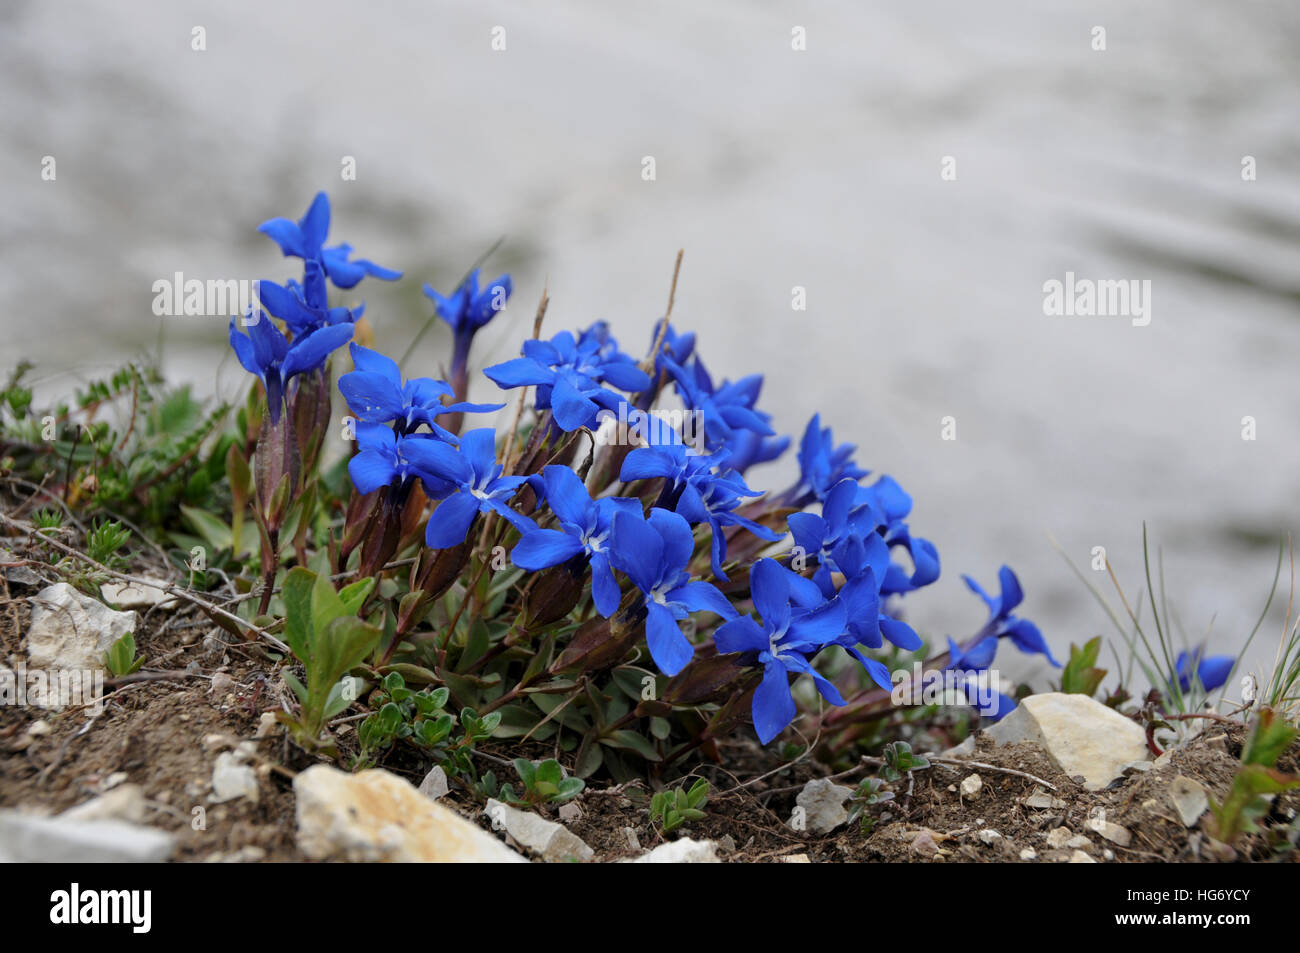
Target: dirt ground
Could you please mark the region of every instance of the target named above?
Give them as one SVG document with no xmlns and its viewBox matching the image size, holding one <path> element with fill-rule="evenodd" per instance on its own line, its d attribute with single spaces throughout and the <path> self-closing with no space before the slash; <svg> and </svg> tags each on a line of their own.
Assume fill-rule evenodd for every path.
<svg viewBox="0 0 1300 953">
<path fill-rule="evenodd" d="M 1105 791 L 1090 793 L 1056 769 L 1041 750 L 1023 744 L 999 749 L 982 742 L 973 758 L 987 767 L 939 764 L 917 773 L 909 795 L 906 782 L 894 785 L 896 800 L 872 809 L 874 824 L 867 834 L 855 823 L 820 837 L 789 825 L 800 788 L 826 770 L 810 758 L 782 768 L 750 738 L 738 734 L 721 746 L 722 764 L 694 766 L 712 785 L 706 816 L 670 835 L 716 840 L 724 861 L 899 862 L 1022 862 L 1033 851 L 1031 862 L 1059 862 L 1081 853 L 1099 862 L 1211 861 L 1203 833 L 1183 827 L 1167 794 L 1170 781 L 1179 773 L 1197 780 L 1217 799 L 1226 793 L 1240 754 L 1242 729 L 1215 724 L 1157 768 L 1122 779 Z M 178 833 L 178 861 L 303 861 L 294 841 L 293 774 L 314 762 L 275 734 L 258 741 L 260 797 L 214 804 L 209 801 L 212 766 L 219 751 L 255 736 L 261 712 L 277 709 L 284 684 L 257 646 L 233 645 L 201 616 L 182 610 L 143 612 L 136 644 L 149 661 L 141 678 L 108 683 L 104 710 L 95 717 L 75 708 L 50 713 L 29 707 L 0 706 L 0 807 L 56 812 L 74 806 L 118 784 L 132 781 L 143 788 L 150 812 L 147 823 Z M 575 801 L 582 813 L 568 826 L 594 849 L 598 860 L 628 859 L 664 840 L 648 819 L 649 788 L 633 785 L 605 788 L 596 782 Z M 0 658 L 21 661 L 32 587 L 4 582 Z M 396 749 L 382 766 L 418 784 L 431 765 L 413 749 Z M 551 751 L 499 744 L 482 748 L 483 767 L 508 778 L 510 770 L 491 763 L 519 756 L 548 757 Z M 1238 843 L 1240 860 L 1298 860 L 1300 852 L 1274 854 L 1257 834 Z M 1126 847 L 1105 839 L 1084 823 L 1099 810 L 1133 835 Z M 481 809 L 467 792 L 454 786 L 446 801 L 487 828 Z M 1300 794 L 1291 792 L 1276 799 L 1272 817 L 1288 824 L 1300 807 Z M 974 798 L 963 796 L 960 783 L 977 772 L 983 787 Z M 1074 845 L 1050 846 L 1047 835 L 1061 826 L 1068 829 Z M 1300 771 L 1300 744 L 1282 757 L 1282 770 Z M 850 787 L 863 775 L 860 770 L 837 781 Z M 1056 786 L 1047 792 L 1025 773 Z M 349 728 L 340 740 L 346 751 Z"/>
</svg>

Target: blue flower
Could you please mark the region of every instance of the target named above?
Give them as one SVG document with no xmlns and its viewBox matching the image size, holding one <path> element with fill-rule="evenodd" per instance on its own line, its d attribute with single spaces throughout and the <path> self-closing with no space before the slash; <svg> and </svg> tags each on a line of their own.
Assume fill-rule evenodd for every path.
<svg viewBox="0 0 1300 953">
<path fill-rule="evenodd" d="M 641 479 L 662 478 L 666 481 L 661 503 L 695 524 L 707 523 L 712 531 L 711 554 L 711 570 L 718 580 L 729 581 L 721 566 L 726 557 L 726 526 L 740 526 L 767 542 L 775 542 L 783 537 L 735 511 L 744 500 L 762 495 L 747 486 L 738 474 L 727 468 L 728 456 L 725 450 L 713 455 L 699 455 L 679 442 L 636 448 L 628 454 L 621 468 L 620 479 L 626 482 Z"/>
<path fill-rule="evenodd" d="M 1184 651 L 1177 656 L 1175 668 L 1179 687 L 1183 693 L 1190 691 L 1194 677 L 1207 693 L 1223 686 L 1227 681 L 1236 662 L 1234 656 L 1204 656 L 1204 645 L 1190 652 Z"/>
<path fill-rule="evenodd" d="M 347 289 L 354 287 L 364 276 L 369 275 L 386 280 L 396 280 L 402 273 L 384 268 L 364 259 L 349 261 L 352 247 L 346 243 L 326 249 L 324 244 L 329 228 L 331 212 L 327 195 L 322 191 L 317 194 L 304 216 L 296 223 L 284 218 L 273 218 L 260 225 L 258 229 L 276 242 L 285 256 L 302 258 L 305 262 L 317 262 L 323 271 L 338 288 Z"/>
<path fill-rule="evenodd" d="M 774 432 L 767 422 L 766 416 L 753 410 L 763 382 L 762 375 L 751 375 L 736 382 L 725 382 L 716 388 L 701 360 L 697 356 L 690 371 L 666 357 L 661 357 L 662 365 L 672 375 L 679 395 L 688 409 L 699 412 L 703 417 L 706 448 L 716 450 L 726 445 L 737 431 L 749 431 L 762 436 L 772 436 Z"/>
<path fill-rule="evenodd" d="M 609 539 L 615 514 L 622 512 L 641 517 L 641 503 L 631 498 L 606 497 L 593 501 L 582 481 L 571 468 L 560 465 L 550 465 L 544 469 L 541 480 L 542 494 L 563 530 L 536 529 L 525 532 L 511 554 L 512 561 L 521 568 L 534 571 L 561 564 L 581 554 L 586 554 L 592 571 L 592 600 L 600 614 L 608 618 L 619 607 L 620 591 L 610 566 Z"/>
<path fill-rule="evenodd" d="M 436 418 L 444 414 L 465 412 L 476 413 L 492 412 L 502 408 L 504 404 L 443 403 L 443 398 L 453 396 L 452 388 L 445 382 L 427 378 L 410 379 L 404 384 L 397 364 L 382 354 L 353 343 L 351 351 L 356 370 L 339 378 L 338 385 L 349 407 L 359 420 L 366 423 L 395 422 L 397 431 L 402 434 L 411 433 L 421 424 L 426 424 L 435 435 L 451 444 L 456 442 L 455 436 L 437 424 Z"/>
<path fill-rule="evenodd" d="M 613 565 L 629 577 L 643 594 L 647 615 L 645 625 L 647 642 L 652 658 L 663 673 L 672 676 L 681 671 L 693 657 L 694 648 L 678 626 L 692 612 L 707 610 L 730 620 L 738 614 L 723 594 L 712 585 L 701 581 L 692 582 L 687 568 L 694 551 L 694 539 L 688 521 L 674 512 L 653 507 L 647 520 L 636 513 L 618 512 L 613 517 L 610 544 L 610 558 Z"/>
<path fill-rule="evenodd" d="M 1023 599 L 1023 592 L 1013 571 L 1004 565 L 999 571 L 1000 593 L 996 596 L 990 595 L 968 576 L 962 576 L 965 582 L 988 606 L 990 614 L 985 624 L 977 634 L 961 646 L 949 637 L 949 659 L 946 668 L 974 674 L 989 668 L 995 657 L 1000 637 L 1009 638 L 1021 651 L 1031 654 L 1043 654 L 1053 666 L 1059 667 L 1039 630 L 1033 623 L 1011 614 Z M 999 719 L 1015 706 L 1015 700 L 1005 695 L 1000 698 L 998 712 L 991 717 L 993 721 Z"/>
<path fill-rule="evenodd" d="M 816 559 L 819 565 L 812 577 L 824 599 L 835 595 L 833 574 L 840 573 L 848 582 L 839 590 L 848 610 L 848 631 L 854 642 L 844 644 L 859 659 L 878 682 L 881 672 L 855 653 L 852 646 L 859 643 L 873 649 L 882 647 L 882 636 L 905 651 L 914 651 L 921 647 L 922 641 L 911 626 L 885 612 L 887 591 L 882 584 L 896 567 L 891 562 L 888 543 L 878 530 L 883 527 L 885 516 L 875 499 L 869 494 L 864 495 L 854 479 L 843 479 L 827 493 L 820 515 L 809 513 L 790 514 L 787 521 L 796 545 L 806 557 Z"/>
<path fill-rule="evenodd" d="M 752 466 L 776 460 L 785 453 L 792 441 L 788 435 L 763 435 L 750 430 L 736 430 L 726 444 L 726 448 L 731 452 L 730 463 L 738 473 L 743 474 Z M 770 423 L 769 416 L 760 410 L 759 414 L 765 421 Z"/>
<path fill-rule="evenodd" d="M 333 351 L 351 339 L 354 329 L 350 324 L 326 327 L 294 337 L 291 343 L 264 311 L 254 314 L 250 309 L 244 320 L 248 330 L 247 335 L 238 333 L 236 319 L 232 318 L 229 327 L 229 340 L 242 366 L 261 380 L 266 388 L 269 414 L 273 423 L 278 423 L 283 405 L 285 391 L 292 377 L 320 369 Z"/>
<path fill-rule="evenodd" d="M 821 428 L 819 415 L 814 415 L 808 424 L 800 444 L 798 458 L 801 474 L 799 482 L 786 494 L 792 505 L 803 506 L 814 500 L 822 500 L 833 486 L 845 478 L 857 480 L 870 474 L 853 463 L 852 456 L 856 448 L 852 443 L 835 446 L 831 428 Z"/>
<path fill-rule="evenodd" d="M 834 705 L 844 705 L 844 700 L 833 684 L 814 669 L 807 659 L 843 634 L 845 621 L 844 607 L 835 601 L 816 609 L 806 610 L 791 606 L 792 589 L 789 574 L 772 559 L 759 559 L 751 570 L 750 587 L 752 601 L 761 619 L 761 624 L 746 614 L 725 623 L 714 632 L 714 643 L 720 653 L 748 653 L 765 672 L 753 698 L 752 715 L 755 728 L 761 742 L 766 745 L 794 719 L 797 710 L 790 689 L 790 674 L 809 674 L 823 697 Z"/>
<path fill-rule="evenodd" d="M 483 288 L 479 289 L 479 269 L 474 269 L 450 295 L 444 296 L 427 283 L 423 286 L 423 293 L 434 303 L 437 315 L 445 321 L 456 335 L 472 335 L 488 323 L 503 309 L 513 289 L 512 280 L 510 274 L 503 274 Z"/>
<path fill-rule="evenodd" d="M 304 283 L 291 280 L 283 286 L 268 280 L 258 282 L 258 295 L 263 305 L 276 317 L 282 319 L 295 333 L 312 331 L 320 327 L 355 322 L 364 312 L 364 305 L 352 309 L 342 306 L 330 307 L 320 264 L 314 260 L 306 262 Z"/>
<path fill-rule="evenodd" d="M 602 385 L 608 384 L 629 392 L 638 392 L 650 386 L 650 379 L 630 357 L 620 352 L 601 323 L 586 331 L 577 340 L 569 331 L 560 332 L 549 341 L 529 340 L 523 346 L 523 356 L 485 369 L 484 373 L 504 390 L 529 385 L 537 387 L 537 409 L 552 409 L 555 422 L 566 432 L 585 427 L 596 429 L 598 412 L 602 407 L 615 412 L 625 398 Z"/>
<path fill-rule="evenodd" d="M 495 432 L 491 427 L 469 431 L 460 440 L 459 452 L 449 444 L 432 439 L 422 440 L 406 448 L 407 455 L 418 469 L 450 484 L 454 488 L 431 514 L 426 529 L 426 544 L 432 549 L 446 549 L 463 543 L 477 513 L 496 512 L 523 532 L 535 528 L 531 521 L 511 509 L 505 502 L 526 480 L 522 476 L 502 476 L 503 466 L 495 460 Z M 418 456 L 410 457 L 418 445 Z"/>
<path fill-rule="evenodd" d="M 400 435 L 390 427 L 377 423 L 360 423 L 356 428 L 356 438 L 359 450 L 348 462 L 348 471 L 356 490 L 363 495 L 396 483 L 403 487 L 412 478 L 421 478 L 430 497 L 436 499 L 450 492 L 454 488 L 450 484 L 435 477 L 420 465 L 426 445 L 434 441 L 433 436 L 424 434 Z"/>
</svg>

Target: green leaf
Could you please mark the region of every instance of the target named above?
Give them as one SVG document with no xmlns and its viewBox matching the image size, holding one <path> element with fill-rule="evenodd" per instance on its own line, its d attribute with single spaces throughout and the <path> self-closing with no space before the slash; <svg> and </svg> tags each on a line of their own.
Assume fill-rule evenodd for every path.
<svg viewBox="0 0 1300 953">
<path fill-rule="evenodd" d="M 659 762 L 662 758 L 651 742 L 637 732 L 624 729 L 602 737 L 600 743 L 619 749 L 633 751 L 647 761 Z"/>
<path fill-rule="evenodd" d="M 306 666 L 310 658 L 312 638 L 311 603 L 312 588 L 316 580 L 314 573 L 296 566 L 287 573 L 282 586 L 281 597 L 284 604 L 286 617 L 285 638 L 295 656 Z"/>
<path fill-rule="evenodd" d="M 360 698 L 366 687 L 365 681 L 359 677 L 345 676 L 334 685 L 327 698 L 324 708 L 323 717 L 329 719 L 344 711 Z"/>
<path fill-rule="evenodd" d="M 223 521 L 206 510 L 181 504 L 180 509 L 185 522 L 191 526 L 214 552 L 233 547 L 231 528 Z"/>
<path fill-rule="evenodd" d="M 374 588 L 376 580 L 370 576 L 346 586 L 338 593 L 346 613 L 350 615 L 356 615 Z"/>
</svg>

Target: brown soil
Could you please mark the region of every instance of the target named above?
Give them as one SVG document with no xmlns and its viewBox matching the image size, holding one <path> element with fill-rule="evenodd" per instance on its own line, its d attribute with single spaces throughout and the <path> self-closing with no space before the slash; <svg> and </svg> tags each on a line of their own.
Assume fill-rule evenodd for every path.
<svg viewBox="0 0 1300 953">
<path fill-rule="evenodd" d="M 1210 861 L 1203 832 L 1184 828 L 1167 796 L 1168 784 L 1178 773 L 1197 779 L 1216 797 L 1223 797 L 1235 771 L 1242 738 L 1241 728 L 1214 725 L 1193 742 L 1173 752 L 1168 764 L 1123 779 L 1104 792 L 1090 793 L 1055 769 L 1043 752 L 1031 746 L 979 747 L 975 760 L 1032 775 L 1055 786 L 1056 805 L 1036 809 L 1022 802 L 1041 787 L 1032 780 L 989 768 L 938 764 L 917 773 L 909 795 L 907 781 L 890 786 L 897 799 L 870 810 L 875 824 L 865 834 L 856 823 L 820 837 L 789 826 L 797 794 L 805 782 L 826 772 L 811 759 L 781 767 L 751 739 L 738 735 L 722 747 L 722 766 L 700 765 L 694 771 L 712 785 L 706 817 L 668 836 L 717 840 L 727 861 L 898 862 L 1018 862 L 1026 848 L 1035 851 L 1033 862 L 1067 861 L 1078 850 L 1098 861 Z M 184 608 L 142 613 L 137 647 L 149 660 L 145 672 L 170 671 L 174 676 L 113 685 L 98 718 L 74 708 L 52 713 L 28 707 L 0 706 L 0 807 L 56 812 L 84 802 L 114 784 L 130 781 L 142 786 L 151 809 L 150 824 L 179 834 L 178 860 L 303 860 L 294 843 L 293 774 L 313 761 L 275 735 L 258 742 L 260 797 L 255 805 L 245 798 L 219 805 L 209 803 L 211 770 L 218 752 L 255 735 L 261 713 L 279 708 L 284 684 L 257 647 L 230 645 L 202 616 Z M 649 788 L 630 785 L 587 791 L 576 801 L 583 814 L 568 825 L 606 861 L 636 856 L 628 829 L 643 849 L 665 840 L 648 819 Z M 31 588 L 5 581 L 1 570 L 0 642 L 11 665 L 21 659 Z M 430 766 L 412 749 L 396 749 L 383 766 L 417 783 Z M 483 749 L 484 765 L 509 778 L 512 769 L 488 763 L 520 756 L 546 757 L 554 751 L 496 744 Z M 1133 835 L 1128 847 L 1106 841 L 1084 823 L 1099 808 Z M 1259 834 L 1237 844 L 1241 860 L 1300 859 L 1300 852 L 1273 853 Z M 1288 824 L 1300 807 L 1300 792 L 1279 795 L 1272 814 L 1275 823 Z M 455 788 L 446 800 L 487 827 L 480 807 L 466 791 Z M 1060 826 L 1087 840 L 1078 847 L 1050 847 L 1046 836 Z M 984 784 L 975 799 L 961 796 L 959 784 L 974 772 Z M 1282 758 L 1282 770 L 1300 772 L 1299 744 Z M 49 726 L 46 734 L 28 732 L 38 720 Z M 851 787 L 862 775 L 856 772 L 839 781 Z"/>
</svg>

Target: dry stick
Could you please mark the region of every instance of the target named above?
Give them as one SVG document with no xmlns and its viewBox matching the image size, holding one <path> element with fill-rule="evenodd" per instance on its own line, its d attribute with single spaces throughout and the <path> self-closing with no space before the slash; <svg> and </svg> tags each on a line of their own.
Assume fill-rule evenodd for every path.
<svg viewBox="0 0 1300 953">
<path fill-rule="evenodd" d="M 972 760 L 948 758 L 932 755 L 925 755 L 928 761 L 948 766 L 960 766 L 976 768 L 1015 776 L 1035 782 L 1053 791 L 1057 790 L 1056 786 L 1045 780 L 1031 774 L 1015 769 L 1007 768 Z M 864 757 L 863 761 L 879 765 L 885 764 L 884 759 Z"/>
<path fill-rule="evenodd" d="M 522 415 L 529 387 L 524 387 L 519 396 L 513 422 L 507 437 L 502 458 L 504 475 L 513 475 L 515 461 L 511 461 L 519 425 Z M 481 555 L 486 553 L 490 533 L 496 522 L 497 514 L 489 513 L 485 519 L 475 551 Z M 548 284 L 544 284 L 543 290 L 535 317 L 533 329 L 533 340 L 537 340 L 549 302 L 548 291 Z"/>
<path fill-rule="evenodd" d="M 510 459 L 514 449 L 514 445 L 529 388 L 525 386 L 520 393 L 512 426 L 508 435 L 503 461 L 506 465 L 504 471 L 508 476 L 514 473 L 513 466 L 516 461 Z M 549 304 L 548 287 L 548 281 L 544 286 L 535 317 L 532 337 L 534 341 L 539 339 L 541 326 Z"/>
<path fill-rule="evenodd" d="M 649 367 L 647 374 L 654 370 L 654 366 L 665 339 L 675 299 L 675 294 L 681 265 L 684 253 L 684 249 L 679 249 L 675 262 L 667 306 L 663 320 L 650 354 L 647 359 Z"/>
<path fill-rule="evenodd" d="M 213 603 L 195 596 L 189 591 L 168 583 L 159 584 L 162 580 L 151 581 L 140 577 L 115 571 L 92 559 L 87 555 L 52 538 L 34 532 L 30 525 L 26 527 L 10 518 L 5 514 L 0 513 L 0 521 L 21 532 L 26 532 L 68 555 L 80 560 L 109 576 L 135 585 L 157 588 L 190 602 L 210 614 L 216 614 L 258 635 L 280 651 L 290 652 L 289 646 L 265 630 L 225 610 Z"/>
</svg>

